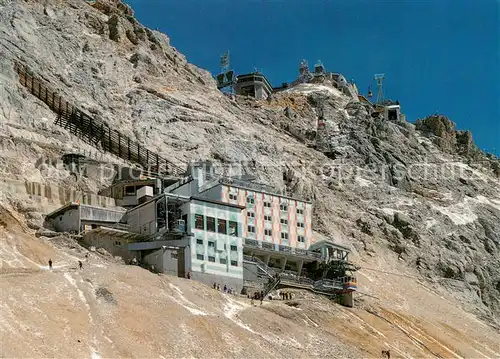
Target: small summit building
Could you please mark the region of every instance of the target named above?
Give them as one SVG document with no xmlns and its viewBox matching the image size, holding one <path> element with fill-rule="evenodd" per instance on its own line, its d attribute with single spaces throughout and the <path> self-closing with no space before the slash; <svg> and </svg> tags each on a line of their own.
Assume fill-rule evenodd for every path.
<svg viewBox="0 0 500 359">
<path fill-rule="evenodd" d="M 237 95 L 246 96 L 252 97 L 256 99 L 266 99 L 273 93 L 273 88 L 270 83 L 264 75 L 258 72 L 247 74 L 237 76 L 236 81 L 234 85 L 234 89 Z"/>
</svg>

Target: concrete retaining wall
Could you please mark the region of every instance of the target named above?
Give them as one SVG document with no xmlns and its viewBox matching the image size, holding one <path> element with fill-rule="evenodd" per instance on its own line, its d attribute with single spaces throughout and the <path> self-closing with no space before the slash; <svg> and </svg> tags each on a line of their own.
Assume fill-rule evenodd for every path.
<svg viewBox="0 0 500 359">
<path fill-rule="evenodd" d="M 0 179 L 0 192 L 10 193 L 17 196 L 31 199 L 42 213 L 47 214 L 70 202 L 79 202 L 83 204 L 105 207 L 115 207 L 116 205 L 114 198 L 105 197 L 86 192 L 77 191 L 54 185 L 45 184 L 34 182 L 23 181 L 7 179 Z"/>
<path fill-rule="evenodd" d="M 167 248 L 166 250 L 160 249 L 155 251 L 143 257 L 143 261 L 148 264 L 155 266 L 156 271 L 160 272 L 174 276 L 179 276 L 179 264 L 178 260 L 179 256 L 183 256 L 184 252 L 181 250 Z"/>
<path fill-rule="evenodd" d="M 91 231 L 84 234 L 82 239 L 84 243 L 87 247 L 93 246 L 97 249 L 102 248 L 114 256 L 119 256 L 127 262 L 135 257 L 138 261 L 140 258 L 140 253 L 138 252 L 128 250 L 128 242 L 126 239 L 116 236 L 112 234 L 94 233 Z"/>
</svg>

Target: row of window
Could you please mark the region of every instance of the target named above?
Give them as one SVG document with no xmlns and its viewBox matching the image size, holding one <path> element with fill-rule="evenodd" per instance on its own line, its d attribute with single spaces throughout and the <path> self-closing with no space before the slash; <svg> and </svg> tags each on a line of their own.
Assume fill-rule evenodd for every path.
<svg viewBox="0 0 500 359">
<path fill-rule="evenodd" d="M 285 205 L 280 205 L 280 210 L 286 212 L 287 210 L 287 206 Z M 302 209 L 296 209 L 297 214 L 304 214 L 304 210 Z M 271 203 L 267 202 L 264 202 L 264 207 L 271 207 Z M 253 213 L 249 211 L 248 211 L 247 213 Z M 268 206 L 265 205 L 267 204 Z"/>
<path fill-rule="evenodd" d="M 208 241 L 208 247 L 216 248 L 216 243 L 213 241 Z M 203 239 L 197 239 L 196 242 L 199 245 L 203 245 L 204 243 Z M 237 251 L 237 246 L 235 245 L 231 245 L 230 248 L 231 251 Z M 226 244 L 224 244 L 224 250 L 226 250 Z"/>
<path fill-rule="evenodd" d="M 248 204 L 255 204 L 255 200 L 254 197 L 249 196 L 246 200 Z M 280 210 L 285 212 L 288 211 L 288 205 L 286 204 L 280 204 Z M 267 208 L 271 208 L 272 205 L 271 202 L 264 201 L 263 204 L 263 206 Z M 229 194 L 229 199 L 232 200 L 237 200 L 237 195 L 235 194 Z M 302 209 L 297 208 L 296 211 L 297 214 L 304 214 L 304 210 Z"/>
<path fill-rule="evenodd" d="M 265 228 L 264 231 L 265 236 L 272 236 L 272 229 Z M 281 239 L 288 240 L 288 233 L 286 232 L 282 232 L 280 233 Z M 248 227 L 247 228 L 249 233 L 255 233 L 255 226 L 248 225 Z M 305 241 L 305 237 L 301 235 L 299 235 L 297 239 L 298 242 L 304 243 Z"/>
<path fill-rule="evenodd" d="M 204 261 L 205 260 L 205 256 L 202 254 L 197 254 L 197 259 L 200 260 Z M 227 259 L 225 258 L 219 258 L 219 263 L 222 264 L 227 264 Z M 208 256 L 208 261 L 210 262 L 214 262 L 216 261 L 214 256 Z M 238 262 L 233 260 L 230 261 L 231 266 L 238 266 Z"/>
<path fill-rule="evenodd" d="M 269 215 L 264 215 L 264 220 L 270 222 L 272 221 L 272 217 Z M 247 217 L 251 218 L 255 218 L 255 213 L 253 212 L 247 212 Z M 280 220 L 281 225 L 282 224 L 288 225 L 288 219 L 282 218 Z M 304 228 L 304 223 L 300 222 L 298 222 L 297 225 L 297 227 Z"/>
<path fill-rule="evenodd" d="M 207 216 L 205 219 L 205 216 L 196 214 L 195 217 L 195 228 L 223 234 L 228 234 L 232 236 L 238 236 L 238 226 L 237 222 L 233 221 L 228 221 L 224 219 L 221 219 Z"/>
</svg>

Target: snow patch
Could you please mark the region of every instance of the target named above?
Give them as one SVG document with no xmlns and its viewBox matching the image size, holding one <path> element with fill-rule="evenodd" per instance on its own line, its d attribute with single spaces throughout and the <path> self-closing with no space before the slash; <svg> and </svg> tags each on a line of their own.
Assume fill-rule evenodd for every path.
<svg viewBox="0 0 500 359">
<path fill-rule="evenodd" d="M 359 176 L 356 176 L 355 179 L 356 184 L 360 186 L 361 187 L 370 187 L 374 185 L 373 182 L 370 181 L 363 178 Z"/>
<path fill-rule="evenodd" d="M 68 272 L 67 272 L 62 275 L 68 280 L 68 282 L 73 286 L 74 286 L 77 291 L 78 295 L 80 299 L 89 310 L 90 310 L 90 308 L 84 295 L 80 288 L 78 288 L 76 281 Z M 89 315 L 90 321 L 92 321 L 92 319 Z"/>
<path fill-rule="evenodd" d="M 474 198 L 466 198 L 462 201 L 458 203 L 445 207 L 433 205 L 433 208 L 437 210 L 448 217 L 457 225 L 465 225 L 469 223 L 474 222 L 479 217 L 474 213 L 475 205 L 480 204 L 485 204 L 490 206 L 500 211 L 500 201 L 493 199 L 487 198 L 483 196 L 478 196 Z"/>
<path fill-rule="evenodd" d="M 229 319 L 242 328 L 254 334 L 259 334 L 252 329 L 247 325 L 244 324 L 240 321 L 234 318 L 237 313 L 248 307 L 236 301 L 229 297 L 227 297 L 227 301 L 225 306 L 224 307 L 224 313 L 225 317 Z"/>
<path fill-rule="evenodd" d="M 338 97 L 342 97 L 344 96 L 340 91 L 333 87 L 328 86 L 319 84 L 310 84 L 304 83 L 295 86 L 284 91 L 283 92 L 287 93 L 296 92 L 294 93 L 310 94 L 316 92 L 325 92 L 334 96 Z"/>
<path fill-rule="evenodd" d="M 396 211 L 394 209 L 390 208 L 381 208 L 381 211 L 386 214 L 389 215 L 394 215 L 394 214 Z"/>
<path fill-rule="evenodd" d="M 201 316 L 205 316 L 209 315 L 209 314 L 197 308 L 195 304 L 191 302 L 186 298 L 185 298 L 181 289 L 175 285 L 171 283 L 169 283 L 169 287 L 174 290 L 179 298 L 177 298 L 174 296 L 169 296 L 173 301 L 181 306 L 187 310 L 193 315 Z"/>
<path fill-rule="evenodd" d="M 475 169 L 464 163 L 459 162 L 452 164 L 455 166 L 465 170 L 466 171 L 470 171 L 473 175 L 474 176 L 469 176 L 469 178 L 477 178 L 481 180 L 486 183 L 491 179 L 485 174 L 480 171 Z"/>
<path fill-rule="evenodd" d="M 426 221 L 426 228 L 428 229 L 434 226 L 439 223 L 436 219 L 432 218 L 427 220 Z"/>
<path fill-rule="evenodd" d="M 464 206 L 464 201 L 460 203 L 446 207 L 437 206 L 433 205 L 433 208 L 437 210 L 452 220 L 454 224 L 459 225 L 465 225 L 474 222 L 478 218 L 476 214 L 469 208 Z"/>
<path fill-rule="evenodd" d="M 474 200 L 479 203 L 488 205 L 500 211 L 500 199 L 487 198 L 483 196 L 477 196 Z"/>
</svg>

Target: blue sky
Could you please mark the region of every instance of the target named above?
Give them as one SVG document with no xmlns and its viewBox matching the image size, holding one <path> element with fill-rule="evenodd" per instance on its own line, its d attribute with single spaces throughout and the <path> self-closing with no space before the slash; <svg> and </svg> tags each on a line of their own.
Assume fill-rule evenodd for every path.
<svg viewBox="0 0 500 359">
<path fill-rule="evenodd" d="M 457 128 L 471 130 L 477 146 L 500 156 L 500 0 L 414 0 L 410 1 L 346 0 L 125 0 L 134 8 L 138 20 L 148 27 L 167 33 L 175 47 L 187 57 L 188 61 L 215 74 L 219 69 L 219 56 L 229 49 L 231 55 L 231 64 L 236 73 L 247 73 L 257 69 L 265 74 L 274 86 L 295 80 L 300 59 L 307 59 L 311 67 L 320 59 L 328 70 L 343 73 L 349 80 L 353 78 L 361 92 L 366 92 L 370 84 L 374 90 L 373 73 L 385 73 L 386 79 L 384 83 L 386 97 L 400 101 L 409 122 L 437 112 L 448 116 L 457 124 Z"/>
</svg>

